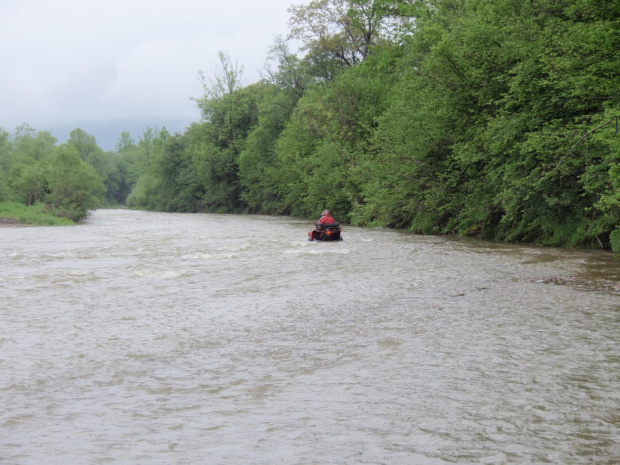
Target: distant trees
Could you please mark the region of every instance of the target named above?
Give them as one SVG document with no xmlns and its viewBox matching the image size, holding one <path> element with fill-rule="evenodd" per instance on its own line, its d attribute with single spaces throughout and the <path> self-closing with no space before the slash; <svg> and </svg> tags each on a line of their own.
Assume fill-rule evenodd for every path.
<svg viewBox="0 0 620 465">
<path fill-rule="evenodd" d="M 57 146 L 55 140 L 48 131 L 36 131 L 25 124 L 17 129 L 15 136 L 11 139 L 7 133 L 2 130 L 2 149 L 0 153 L 0 201 L 18 201 L 28 205 L 39 202 L 44 203 L 50 213 L 77 221 L 87 216 L 88 212 L 101 204 L 105 193 L 105 187 L 101 178 L 93 166 L 80 158 L 80 154 L 71 142 Z"/>
</svg>

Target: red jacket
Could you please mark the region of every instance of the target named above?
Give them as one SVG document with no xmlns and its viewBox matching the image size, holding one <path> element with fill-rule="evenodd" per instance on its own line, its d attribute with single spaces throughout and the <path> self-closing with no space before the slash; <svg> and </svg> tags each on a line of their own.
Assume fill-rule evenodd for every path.
<svg viewBox="0 0 620 465">
<path fill-rule="evenodd" d="M 325 215 L 320 218 L 318 222 L 320 224 L 324 224 L 335 223 L 336 221 L 329 215 Z"/>
</svg>

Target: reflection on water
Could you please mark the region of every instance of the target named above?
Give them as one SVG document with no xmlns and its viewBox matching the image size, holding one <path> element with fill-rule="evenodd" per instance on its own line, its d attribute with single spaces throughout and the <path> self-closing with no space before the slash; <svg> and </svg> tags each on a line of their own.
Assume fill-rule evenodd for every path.
<svg viewBox="0 0 620 465">
<path fill-rule="evenodd" d="M 10 464 L 91 463 L 411 464 L 478 463 L 618 463 L 620 453 L 620 296 L 607 292 L 579 292 L 571 287 L 546 284 L 533 278 L 564 277 L 619 279 L 620 266 L 610 255 L 594 252 L 541 249 L 471 240 L 422 237 L 394 231 L 345 228 L 342 243 L 306 242 L 308 221 L 272 217 L 174 214 L 122 211 L 98 211 L 82 226 L 55 228 L 3 228 L 0 233 L 0 462 Z"/>
</svg>

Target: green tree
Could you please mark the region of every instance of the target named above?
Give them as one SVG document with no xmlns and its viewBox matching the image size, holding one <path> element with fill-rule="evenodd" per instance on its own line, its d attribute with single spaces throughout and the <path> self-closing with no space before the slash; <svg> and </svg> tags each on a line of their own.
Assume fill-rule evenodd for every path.
<svg viewBox="0 0 620 465">
<path fill-rule="evenodd" d="M 109 172 L 111 168 L 108 164 L 109 160 L 105 155 L 103 150 L 97 145 L 95 137 L 85 132 L 84 130 L 78 128 L 71 131 L 69 139 L 67 143 L 72 145 L 75 148 L 81 159 L 93 166 L 103 181 L 106 182 Z"/>
<path fill-rule="evenodd" d="M 115 147 L 116 155 L 115 161 L 116 165 L 115 185 L 117 186 L 113 195 L 117 203 L 121 204 L 125 204 L 132 189 L 139 177 L 146 169 L 147 165 L 138 146 L 127 131 L 123 131 Z"/>
<path fill-rule="evenodd" d="M 239 156 L 244 149 L 247 137 L 257 124 L 258 106 L 262 93 L 262 86 L 258 84 L 240 87 L 242 69 L 234 65 L 226 54 L 220 52 L 220 67 L 210 82 L 205 81 L 204 97 L 195 100 L 202 112 L 203 123 L 191 125 L 187 132 L 194 165 L 203 193 L 202 208 L 211 211 L 238 211 L 244 209 L 245 205 L 241 200 L 241 183 L 239 177 Z"/>
<path fill-rule="evenodd" d="M 128 131 L 122 131 L 118 141 L 115 147 L 115 151 L 120 154 L 123 154 L 135 148 L 136 146 L 135 142 Z"/>
<path fill-rule="evenodd" d="M 82 160 L 93 166 L 102 180 L 106 188 L 106 202 L 111 205 L 120 204 L 124 203 L 127 193 L 127 188 L 125 179 L 126 173 L 125 166 L 118 156 L 112 152 L 105 152 L 97 145 L 95 137 L 85 132 L 84 130 L 78 128 L 71 131 L 69 140 L 66 142 L 74 147 Z"/>
<path fill-rule="evenodd" d="M 9 174 L 11 167 L 11 161 L 12 145 L 10 139 L 10 134 L 0 127 L 0 201 L 8 200 L 10 196 L 10 191 L 8 183 L 9 181 Z"/>
<path fill-rule="evenodd" d="M 302 49 L 309 52 L 324 52 L 333 59 L 348 67 L 352 67 L 364 60 L 369 54 L 373 46 L 379 41 L 383 28 L 383 21 L 385 17 L 382 9 L 378 8 L 379 3 L 372 0 L 314 0 L 305 5 L 294 5 L 289 8 L 291 28 L 289 38 L 300 40 L 302 44 Z"/>
<path fill-rule="evenodd" d="M 6 200 L 15 200 L 30 205 L 42 200 L 45 195 L 45 176 L 41 169 L 41 163 L 52 156 L 55 152 L 56 139 L 47 131 L 37 131 L 28 125 L 23 123 L 16 131 L 12 143 L 7 143 L 6 148 L 4 166 L 6 177 L 5 192 Z"/>
<path fill-rule="evenodd" d="M 126 201 L 128 206 L 134 208 L 142 208 L 154 210 L 166 210 L 166 200 L 161 195 L 160 189 L 162 181 L 159 176 L 156 160 L 161 156 L 164 146 L 171 135 L 165 128 L 160 129 L 147 126 L 136 147 L 132 145 L 127 145 L 123 154 L 127 164 L 127 184 L 131 186 L 131 192 Z"/>
<path fill-rule="evenodd" d="M 331 83 L 316 87 L 306 93 L 299 102 L 290 120 L 278 140 L 276 147 L 277 160 L 276 181 L 281 198 L 280 203 L 282 210 L 298 216 L 314 216 L 325 208 L 330 208 L 343 222 L 357 215 L 357 210 L 364 201 L 361 192 L 365 174 L 363 163 L 367 155 L 369 142 L 376 128 L 377 119 L 385 109 L 393 76 L 394 50 L 386 49 L 374 54 L 358 66 L 342 73 Z"/>
<path fill-rule="evenodd" d="M 57 140 L 52 135 L 49 131 L 38 131 L 29 126 L 28 124 L 24 123 L 16 129 L 13 141 L 13 152 L 12 157 L 16 163 L 30 163 L 33 161 L 39 161 L 53 154 Z"/>
<path fill-rule="evenodd" d="M 296 54 L 292 53 L 287 43 L 282 37 L 277 36 L 274 44 L 269 50 L 264 69 L 261 74 L 263 80 L 286 92 L 293 92 L 300 98 L 306 89 L 311 87 L 313 83 L 317 80 L 317 76 L 312 73 L 311 67 L 307 60 L 299 59 Z"/>
<path fill-rule="evenodd" d="M 277 161 L 275 147 L 278 139 L 299 99 L 298 89 L 294 87 L 279 88 L 273 85 L 263 85 L 262 90 L 262 95 L 257 107 L 258 113 L 256 126 L 247 136 L 245 147 L 238 157 L 239 179 L 242 187 L 241 200 L 247 204 L 250 211 L 260 213 L 280 213 L 277 177 Z"/>
<path fill-rule="evenodd" d="M 99 175 L 93 167 L 81 159 L 73 144 L 68 143 L 60 146 L 55 155 L 42 161 L 47 183 L 47 193 L 43 201 L 51 212 L 58 216 L 66 217 L 74 221 L 78 221 L 86 217 L 89 211 L 98 207 L 105 195 L 105 187 Z"/>
<path fill-rule="evenodd" d="M 150 173 L 151 177 L 151 190 L 146 190 L 148 184 L 144 185 L 145 190 L 143 194 L 149 197 L 147 204 L 155 205 L 157 210 L 170 211 L 180 211 L 187 212 L 196 211 L 199 205 L 201 194 L 199 183 L 193 165 L 192 158 L 186 148 L 188 142 L 187 138 L 179 136 L 170 136 L 164 143 L 160 152 L 153 158 Z"/>
</svg>

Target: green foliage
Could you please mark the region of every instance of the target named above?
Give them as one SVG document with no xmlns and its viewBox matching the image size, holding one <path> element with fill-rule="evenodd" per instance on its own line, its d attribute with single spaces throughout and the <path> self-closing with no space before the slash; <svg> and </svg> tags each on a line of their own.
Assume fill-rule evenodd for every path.
<svg viewBox="0 0 620 465">
<path fill-rule="evenodd" d="M 86 217 L 89 211 L 99 206 L 104 197 L 105 189 L 101 177 L 92 165 L 81 159 L 75 145 L 71 142 L 58 147 L 54 138 L 46 131 L 36 131 L 27 125 L 22 125 L 17 130 L 13 140 L 3 137 L 4 142 L 0 151 L 0 190 L 3 200 L 18 202 L 29 206 L 33 205 L 54 217 L 64 217 L 72 221 L 77 221 Z M 36 222 L 55 225 L 58 221 L 47 219 Z M 41 211 L 35 211 L 35 217 L 42 217 Z M 82 132 L 77 132 L 81 136 L 86 134 Z"/>
<path fill-rule="evenodd" d="M 2 128 L 0 128 L 0 201 L 2 201 L 9 198 L 10 192 L 8 184 L 9 178 L 9 171 L 11 167 L 10 155 L 11 149 L 11 144 L 9 140 L 10 134 Z"/>
<path fill-rule="evenodd" d="M 620 253 L 620 228 L 616 228 L 610 235 L 610 239 L 612 250 L 617 253 Z"/>
<path fill-rule="evenodd" d="M 45 177 L 40 167 L 43 160 L 52 156 L 55 151 L 56 140 L 48 131 L 36 131 L 26 124 L 24 124 L 18 128 L 12 141 L 6 137 L 4 145 L 4 149 L 0 155 L 2 159 L 2 185 L 3 199 L 19 201 L 30 205 L 41 200 L 45 194 Z"/>
<path fill-rule="evenodd" d="M 293 5 L 289 10 L 291 17 L 289 22 L 291 26 L 290 37 L 301 41 L 303 50 L 307 51 L 311 55 L 318 55 L 323 56 L 323 61 L 330 61 L 339 63 L 345 67 L 355 66 L 367 58 L 376 44 L 380 42 L 388 32 L 389 27 L 386 23 L 388 18 L 382 2 L 376 2 L 372 0 L 312 0 L 306 5 Z"/>
<path fill-rule="evenodd" d="M 131 208 L 153 210 L 162 210 L 160 198 L 158 198 L 159 186 L 159 180 L 154 176 L 148 173 L 141 176 L 135 184 L 130 194 L 127 199 L 127 206 Z"/>
<path fill-rule="evenodd" d="M 240 181 L 239 166 L 240 155 L 245 149 L 248 136 L 256 127 L 258 121 L 259 105 L 265 87 L 259 83 L 236 90 L 232 86 L 233 79 L 228 72 L 227 76 L 231 81 L 226 93 L 213 90 L 200 101 L 205 121 L 199 124 L 193 124 L 186 132 L 187 143 L 191 156 L 192 164 L 196 178 L 197 191 L 200 196 L 200 209 L 206 211 L 242 211 L 247 208 L 241 198 L 242 186 Z"/>
<path fill-rule="evenodd" d="M 169 134 L 165 128 L 157 132 L 156 128 L 147 127 L 137 147 L 133 144 L 125 145 L 124 149 L 128 165 L 127 172 L 131 177 L 131 181 L 126 181 L 126 186 L 131 182 L 132 189 L 130 194 L 127 198 L 127 205 L 132 208 L 139 208 L 164 211 L 194 211 L 196 207 L 192 192 L 195 182 L 190 181 L 194 176 L 191 166 L 191 158 L 185 148 L 185 140 Z M 140 176 L 134 181 L 134 175 Z"/>
<path fill-rule="evenodd" d="M 86 217 L 89 211 L 99 206 L 105 194 L 105 187 L 95 168 L 81 159 L 77 151 L 69 142 L 68 143 L 59 147 L 55 155 L 44 160 L 42 168 L 45 174 L 47 183 L 47 194 L 43 200 L 50 212 L 57 216 L 65 217 L 77 222 Z"/>
<path fill-rule="evenodd" d="M 39 203 L 29 206 L 17 202 L 0 202 L 0 218 L 10 218 L 14 219 L 20 223 L 25 224 L 48 226 L 61 226 L 75 224 L 72 220 L 62 217 L 58 217 L 48 213 L 45 204 Z"/>
<path fill-rule="evenodd" d="M 141 175 L 147 171 L 149 165 L 150 147 L 155 130 L 147 126 L 144 136 L 137 145 L 128 132 L 122 132 L 116 147 L 118 173 L 117 190 L 117 199 L 119 203 L 125 203 L 127 198 Z"/>
<path fill-rule="evenodd" d="M 48 181 L 46 174 L 42 168 L 42 162 L 36 162 L 33 164 L 21 164 L 15 168 L 12 174 L 13 178 L 11 183 L 12 193 L 11 197 L 28 205 L 41 201 L 46 197 Z"/>
<path fill-rule="evenodd" d="M 13 141 L 13 148 L 11 156 L 14 162 L 27 164 L 33 161 L 37 162 L 53 154 L 55 148 L 56 140 L 49 131 L 36 131 L 25 123 L 17 128 L 15 134 Z"/>
<path fill-rule="evenodd" d="M 278 182 L 278 170 L 275 149 L 277 141 L 299 99 L 298 89 L 294 87 L 288 87 L 283 90 L 273 85 L 266 85 L 258 105 L 258 111 L 257 124 L 247 137 L 245 148 L 238 156 L 239 179 L 242 186 L 241 199 L 247 206 L 250 211 L 257 213 L 282 213 L 279 207 Z"/>
<path fill-rule="evenodd" d="M 307 92 L 299 102 L 288 124 L 280 136 L 276 145 L 277 167 L 276 182 L 281 200 L 280 205 L 281 211 L 301 216 L 314 216 L 327 207 L 343 221 L 347 221 L 354 212 L 354 207 L 364 202 L 361 193 L 365 175 L 363 165 L 371 136 L 377 125 L 376 121 L 386 105 L 390 79 L 389 51 L 369 58 L 361 65 L 339 76 L 329 85 L 324 85 Z M 383 65 L 384 73 L 377 72 Z"/>
<path fill-rule="evenodd" d="M 617 11 L 599 22 L 601 11 L 590 2 L 581 2 L 587 12 L 555 4 L 553 9 L 544 2 L 470 1 L 455 9 L 448 2 L 438 5 L 438 11 L 418 22 L 416 33 L 409 40 L 402 82 L 394 88 L 393 104 L 382 116 L 375 137 L 374 154 L 366 168 L 370 178 L 364 186 L 365 200 L 361 216 L 366 221 L 411 228 L 424 233 L 474 233 L 501 239 L 537 242 L 551 245 L 600 246 L 618 222 L 614 183 L 617 140 L 601 127 L 617 111 L 618 82 L 612 69 L 618 69 L 618 24 Z"/>
</svg>

